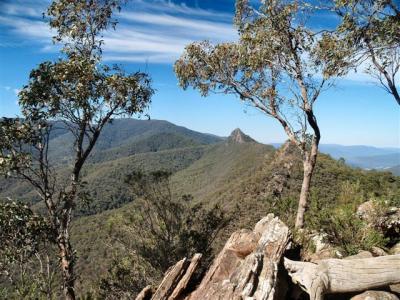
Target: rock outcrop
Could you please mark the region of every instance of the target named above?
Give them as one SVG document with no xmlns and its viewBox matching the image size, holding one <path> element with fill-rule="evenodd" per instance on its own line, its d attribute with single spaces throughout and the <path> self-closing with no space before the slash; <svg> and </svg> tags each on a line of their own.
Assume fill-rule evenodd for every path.
<svg viewBox="0 0 400 300">
<path fill-rule="evenodd" d="M 357 215 L 362 219 L 366 221 L 371 226 L 378 228 L 387 236 L 398 236 L 400 232 L 400 208 L 396 207 L 390 207 L 383 211 L 376 202 L 371 200 L 361 204 L 357 210 Z"/>
<path fill-rule="evenodd" d="M 242 230 L 233 234 L 217 257 L 199 286 L 188 298 L 191 300 L 214 299 L 274 299 L 278 282 L 278 267 L 286 247 L 289 241 L 289 228 L 277 218 L 270 214 L 257 223 L 253 231 Z"/>
<path fill-rule="evenodd" d="M 242 143 L 257 142 L 249 136 L 245 134 L 238 128 L 234 129 L 236 130 L 233 130 L 228 138 L 228 142 Z"/>
<path fill-rule="evenodd" d="M 364 292 L 350 299 L 357 300 L 367 300 L 380 299 L 397 300 L 398 285 L 400 281 L 400 254 L 390 255 L 380 248 L 373 249 L 369 252 L 365 251 L 346 259 L 324 259 L 311 262 L 295 261 L 284 258 L 286 251 L 290 249 L 290 233 L 288 227 L 271 213 L 255 225 L 253 230 L 240 230 L 233 233 L 202 279 L 194 282 L 194 275 L 200 264 L 201 254 L 197 254 L 191 259 L 185 258 L 178 262 L 167 271 L 163 280 L 155 292 L 151 295 L 151 289 L 147 286 L 135 300 L 204 300 L 208 299 L 229 300 L 265 300 L 288 299 L 305 299 L 296 297 L 301 294 L 300 288 L 309 294 L 311 300 L 322 300 L 325 294 L 340 294 Z M 317 237 L 314 242 L 318 243 L 320 252 L 330 249 L 320 241 L 324 240 Z M 369 290 L 383 287 L 386 291 Z M 289 277 L 298 287 L 291 285 Z"/>
<path fill-rule="evenodd" d="M 277 293 L 283 290 L 278 288 L 278 270 L 285 250 L 289 241 L 289 230 L 287 226 L 272 214 L 270 214 L 257 223 L 253 231 L 249 230 L 240 230 L 232 234 L 196 289 L 191 293 L 184 293 L 189 281 L 198 264 L 200 256 L 196 256 L 190 260 L 185 258 L 167 271 L 165 277 L 152 297 L 151 300 L 174 299 L 198 300 L 211 299 L 259 299 L 272 300 Z"/>
</svg>

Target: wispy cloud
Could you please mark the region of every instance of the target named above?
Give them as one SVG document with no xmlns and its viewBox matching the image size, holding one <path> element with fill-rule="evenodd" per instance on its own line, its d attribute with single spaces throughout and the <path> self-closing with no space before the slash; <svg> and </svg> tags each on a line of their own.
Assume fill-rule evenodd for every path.
<svg viewBox="0 0 400 300">
<path fill-rule="evenodd" d="M 232 40 L 236 39 L 236 33 L 232 25 L 232 16 L 224 13 L 189 7 L 184 4 L 175 4 L 169 1 L 153 1 L 133 0 L 132 5 L 124 8 L 123 12 L 116 15 L 120 23 L 115 31 L 109 31 L 104 34 L 105 48 L 104 55 L 106 60 L 115 61 L 145 62 L 152 63 L 171 63 L 181 54 L 185 46 L 191 42 L 205 39 L 217 42 L 223 40 Z M 8 32 L 12 34 L 13 40 L 18 39 L 25 41 L 24 43 L 32 43 L 39 44 L 38 50 L 49 52 L 57 51 L 56 47 L 52 45 L 51 38 L 54 35 L 41 17 L 41 12 L 45 10 L 48 0 L 40 0 L 36 2 L 29 2 L 29 5 L 22 5 L 19 1 L 0 5 L 0 26 L 5 27 Z M 7 43 L 0 44 L 3 48 L 14 44 L 12 40 Z"/>
<path fill-rule="evenodd" d="M 53 35 L 50 29 L 46 23 L 40 20 L 34 20 L 21 17 L 1 16 L 0 14 L 0 25 L 4 26 L 9 28 L 11 34 L 16 34 L 22 38 L 38 39 L 36 41 L 47 42 L 51 42 L 51 38 Z"/>
<path fill-rule="evenodd" d="M 183 2 L 179 4 L 174 3 L 169 0 L 133 0 L 132 2 L 134 7 L 139 11 L 149 12 L 156 13 L 179 14 L 195 17 L 216 18 L 228 21 L 232 19 L 232 15 L 228 13 L 219 12 L 198 8 L 199 7 L 193 8 L 188 6 Z M 231 4 L 234 5 L 234 2 Z"/>
</svg>

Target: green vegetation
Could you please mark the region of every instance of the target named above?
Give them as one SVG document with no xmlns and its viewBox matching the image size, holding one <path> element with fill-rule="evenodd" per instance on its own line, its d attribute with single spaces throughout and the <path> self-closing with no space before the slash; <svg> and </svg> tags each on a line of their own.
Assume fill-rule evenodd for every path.
<svg viewBox="0 0 400 300">
<path fill-rule="evenodd" d="M 219 250 L 233 231 L 242 228 L 252 228 L 257 221 L 271 211 L 279 216 L 293 228 L 297 206 L 297 199 L 302 179 L 301 160 L 295 147 L 284 147 L 276 151 L 272 147 L 256 143 L 235 143 L 228 140 L 208 147 L 202 156 L 186 167 L 171 174 L 172 193 L 179 199 L 179 195 L 192 193 L 193 199 L 191 205 L 202 204 L 207 211 L 217 204 L 232 217 L 228 225 L 218 234 L 213 245 L 213 254 Z M 344 255 L 375 246 L 383 246 L 390 241 L 378 230 L 373 229 L 364 239 L 365 222 L 355 218 L 355 210 L 358 204 L 373 199 L 385 199 L 389 206 L 399 206 L 400 192 L 400 178 L 388 173 L 354 169 L 325 155 L 321 154 L 316 169 L 313 186 L 311 190 L 311 204 L 306 219 L 306 230 L 323 231 L 332 233 L 339 232 L 339 228 L 347 229 L 347 233 L 341 230 L 342 235 L 330 240 Z M 99 291 L 99 279 L 91 274 L 104 274 L 108 271 L 115 274 L 112 282 L 123 285 L 115 276 L 120 275 L 127 280 L 127 286 L 134 286 L 132 279 L 141 274 L 144 263 L 133 259 L 124 249 L 113 242 L 113 234 L 109 226 L 117 221 L 128 222 L 138 208 L 134 201 L 114 210 L 109 210 L 93 216 L 78 218 L 73 224 L 74 243 L 77 247 L 78 255 L 77 267 L 81 275 L 77 285 L 79 291 Z M 130 261 L 139 268 L 129 268 Z M 123 261 L 118 260 L 119 257 L 124 257 Z M 334 226 L 332 222 L 340 224 Z"/>
<path fill-rule="evenodd" d="M 228 225 L 217 235 L 212 248 L 212 254 L 219 250 L 233 231 L 240 228 L 251 228 L 262 217 L 273 211 L 292 227 L 297 205 L 297 197 L 300 190 L 302 178 L 302 166 L 297 149 L 286 145 L 275 151 L 273 147 L 253 142 L 238 143 L 228 139 L 216 144 L 172 149 L 162 151 L 142 153 L 99 163 L 89 163 L 83 173 L 88 189 L 92 189 L 92 201 L 89 205 L 100 212 L 94 215 L 77 217 L 72 223 L 72 243 L 77 249 L 76 268 L 78 275 L 76 287 L 78 294 L 83 295 L 89 292 L 100 297 L 100 286 L 104 290 L 109 290 L 116 295 L 122 291 L 123 295 L 128 296 L 127 289 L 136 290 L 144 286 L 135 279 L 141 276 L 148 279 L 146 283 L 151 282 L 148 276 L 151 269 L 145 261 L 129 254 L 124 246 L 115 242 L 115 228 L 125 228 L 134 219 L 143 200 L 137 202 L 124 181 L 127 175 L 136 170 L 141 170 L 146 173 L 161 169 L 172 172 L 171 179 L 171 190 L 175 200 L 186 194 L 193 194 L 193 199 L 188 203 L 191 208 L 201 204 L 207 212 L 217 204 L 228 214 L 233 216 Z M 363 241 L 365 223 L 354 218 L 354 211 L 358 204 L 371 199 L 381 199 L 387 201 L 388 205 L 399 206 L 400 192 L 400 178 L 389 173 L 354 169 L 321 153 L 313 179 L 313 186 L 311 190 L 311 203 L 306 219 L 306 229 L 329 232 L 332 237 L 331 242 L 345 253 L 353 253 L 360 249 L 367 249 L 373 246 L 383 246 L 383 242 L 390 242 L 378 231 L 371 231 Z M 124 195 L 122 203 L 114 202 L 116 209 L 107 209 L 106 203 L 112 203 L 118 194 Z M 97 274 L 109 274 L 106 281 L 101 281 Z M 160 270 L 152 278 L 156 281 L 160 276 Z M 40 202 L 35 207 L 40 210 Z"/>
<path fill-rule="evenodd" d="M 112 13 L 120 10 L 121 1 L 53 0 L 47 12 L 49 24 L 56 34 L 54 41 L 62 44 L 62 57 L 53 62 L 43 62 L 30 73 L 29 81 L 19 94 L 19 102 L 23 118 L 0 118 L 0 173 L 5 178 L 0 181 L 0 197 L 20 200 L 0 202 L 0 299 L 38 299 L 67 298 L 131 299 L 144 285 L 158 282 L 166 270 L 179 259 L 202 251 L 205 268 L 230 234 L 238 228 L 250 228 L 262 217 L 273 211 L 293 229 L 303 249 L 308 248 L 308 233 L 323 233 L 328 242 L 346 256 L 378 246 L 383 248 L 399 241 L 400 232 L 388 232 L 376 224 L 391 206 L 400 207 L 400 178 L 390 173 L 357 170 L 318 152 L 321 134 L 314 111 L 314 104 L 333 76 L 341 76 L 367 58 L 372 60 L 367 72 L 377 75 L 384 88 L 400 103 L 395 81 L 399 69 L 398 37 L 399 11 L 392 1 L 336 1 L 334 8 L 343 19 L 337 31 L 317 35 L 305 22 L 314 10 L 308 3 L 280 1 L 263 1 L 254 8 L 249 0 L 236 0 L 235 22 L 239 35 L 238 42 L 214 45 L 204 42 L 190 44 L 174 67 L 182 88 L 195 87 L 204 97 L 213 91 L 235 95 L 279 122 L 290 140 L 279 149 L 257 143 L 238 129 L 227 139 L 192 131 L 164 121 L 139 121 L 128 118 L 146 113 L 153 91 L 149 76 L 140 72 L 129 74 L 117 66 L 106 66 L 102 60 L 102 32 L 117 25 Z M 359 205 L 368 201 L 374 205 L 374 212 L 367 219 L 358 213 Z"/>
<path fill-rule="evenodd" d="M 5 176 L 25 181 L 36 191 L 47 212 L 46 216 L 54 238 L 50 240 L 58 249 L 59 264 L 65 298 L 71 300 L 75 300 L 75 252 L 71 244 L 70 232 L 71 220 L 77 204 L 88 202 L 88 193 L 82 188 L 86 185 L 81 179 L 81 172 L 106 124 L 118 117 L 143 114 L 149 105 L 153 91 L 150 85 L 150 78 L 146 73 L 138 72 L 129 75 L 119 66 L 108 66 L 102 62 L 103 32 L 110 28 L 115 28 L 116 22 L 112 16 L 114 11 L 121 9 L 119 0 L 101 1 L 96 2 L 83 0 L 76 1 L 54 0 L 49 6 L 46 14 L 50 27 L 56 33 L 52 41 L 60 43 L 63 56 L 54 62 L 44 62 L 30 72 L 28 84 L 23 87 L 18 96 L 22 117 L 14 119 L 2 118 L 0 122 L 0 173 Z M 51 130 L 58 126 L 54 120 L 61 121 L 72 137 L 69 145 L 73 148 L 70 168 L 58 171 L 50 159 L 49 152 L 52 142 Z"/>
<path fill-rule="evenodd" d="M 400 10 L 398 2 L 393 0 L 358 1 L 354 0 L 327 1 L 333 6 L 329 8 L 335 11 L 341 18 L 341 22 L 337 29 L 330 32 L 325 32 L 321 43 L 324 47 L 324 51 L 323 56 L 327 57 L 330 65 L 332 69 L 337 69 L 339 65 L 346 71 L 362 66 L 361 70 L 378 80 L 382 88 L 392 95 L 396 102 L 400 105 L 400 95 L 398 89 L 398 74 L 400 67 L 399 51 L 400 51 L 399 35 L 398 30 L 400 22 Z"/>
<path fill-rule="evenodd" d="M 50 298 L 58 291 L 55 284 L 54 275 L 55 263 L 49 258 L 53 254 L 51 245 L 53 238 L 51 228 L 44 218 L 34 213 L 31 209 L 24 205 L 6 200 L 8 201 L 0 201 L 0 280 L 3 284 L 0 287 L 0 299 L 39 299 Z"/>
<path fill-rule="evenodd" d="M 110 234 L 114 248 L 118 247 L 122 250 L 112 261 L 107 277 L 101 279 L 101 294 L 111 298 L 128 299 L 133 293 L 137 293 L 146 285 L 155 283 L 162 278 L 165 271 L 177 261 L 185 257 L 190 258 L 196 253 L 203 253 L 202 264 L 203 268 L 199 270 L 199 274 L 208 267 L 212 257 L 212 245 L 219 231 L 227 224 L 228 220 L 223 211 L 216 205 L 210 209 L 205 210 L 200 203 L 193 205 L 192 196 L 188 195 L 175 196 L 172 191 L 170 181 L 170 172 L 156 171 L 147 174 L 140 172 L 134 172 L 128 175 L 126 182 L 131 193 L 137 197 L 130 211 L 117 215 L 109 220 Z M 120 284 L 128 280 L 126 285 Z M 132 269 L 133 264 L 136 268 Z"/>
<path fill-rule="evenodd" d="M 78 204 L 77 215 L 85 215 L 97 213 L 109 209 L 117 208 L 131 200 L 122 186 L 124 177 L 133 170 L 138 169 L 145 171 L 154 171 L 160 168 L 173 172 L 183 169 L 201 157 L 209 149 L 209 144 L 220 141 L 222 139 L 211 135 L 198 133 L 172 124 L 164 121 L 150 120 L 118 119 L 106 125 L 103 132 L 99 138 L 99 147 L 96 146 L 86 165 L 82 171 L 82 181 L 86 182 L 85 189 L 90 192 L 90 203 Z M 36 203 L 36 209 L 43 209 L 43 203 L 37 203 L 41 200 L 28 183 L 20 181 L 0 179 L 0 197 L 13 197 L 28 204 Z M 59 176 L 68 176 L 69 165 L 66 163 L 71 160 L 72 150 L 62 145 L 70 143 L 71 134 L 67 132 L 59 133 L 51 140 L 50 156 L 49 160 L 57 166 Z"/>
</svg>

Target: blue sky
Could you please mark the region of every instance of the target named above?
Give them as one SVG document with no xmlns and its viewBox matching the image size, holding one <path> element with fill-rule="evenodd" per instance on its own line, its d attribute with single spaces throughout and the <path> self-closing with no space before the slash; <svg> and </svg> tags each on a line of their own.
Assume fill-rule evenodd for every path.
<svg viewBox="0 0 400 300">
<path fill-rule="evenodd" d="M 119 23 L 115 32 L 108 32 L 104 34 L 105 42 L 104 60 L 110 63 L 119 63 L 129 71 L 141 70 L 149 72 L 153 79 L 156 92 L 149 112 L 152 119 L 164 119 L 195 130 L 225 136 L 237 127 L 261 142 L 267 143 L 284 141 L 287 137 L 275 120 L 269 118 L 245 105 L 233 96 L 221 95 L 212 95 L 205 99 L 193 90 L 183 91 L 178 87 L 172 66 L 188 43 L 205 39 L 218 42 L 235 40 L 237 36 L 231 22 L 234 10 L 234 0 L 163 1 L 159 0 L 131 0 L 117 16 Z M 322 143 L 334 143 L 348 145 L 364 144 L 385 147 L 400 147 L 400 109 L 392 97 L 375 84 L 372 79 L 361 72 L 352 73 L 346 78 L 338 81 L 335 87 L 322 94 L 316 105 L 316 112 L 322 133 Z M 49 0 L 0 0 L 0 116 L 14 116 L 19 114 L 16 92 L 27 82 L 29 71 L 42 61 L 56 59 L 59 55 L 57 47 L 52 45 L 51 38 L 52 34 L 41 18 L 41 14 L 49 3 Z M 332 25 L 335 21 L 331 16 L 321 15 L 314 19 L 315 26 L 321 28 Z"/>
</svg>

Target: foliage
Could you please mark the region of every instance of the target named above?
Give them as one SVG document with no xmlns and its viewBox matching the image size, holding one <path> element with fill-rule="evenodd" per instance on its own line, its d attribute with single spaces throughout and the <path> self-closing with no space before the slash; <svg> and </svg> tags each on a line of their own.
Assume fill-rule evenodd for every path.
<svg viewBox="0 0 400 300">
<path fill-rule="evenodd" d="M 357 253 L 361 250 L 370 250 L 373 246 L 384 247 L 389 241 L 379 229 L 374 227 L 373 220 L 364 220 L 359 217 L 356 212 L 359 205 L 373 197 L 371 194 L 367 195 L 362 192 L 360 181 L 352 182 L 346 181 L 341 184 L 341 187 L 337 196 L 337 201 L 333 204 L 327 205 L 322 200 L 315 199 L 309 213 L 308 223 L 309 229 L 327 233 L 326 238 L 331 244 L 340 248 L 345 255 L 352 255 Z M 385 210 L 382 206 L 381 214 Z"/>
<path fill-rule="evenodd" d="M 152 266 L 147 265 L 142 261 L 138 261 L 138 257 L 128 256 L 114 258 L 108 270 L 107 277 L 102 278 L 99 286 L 101 299 L 133 299 L 137 293 L 138 293 L 148 284 L 150 279 L 148 274 L 151 273 Z"/>
<path fill-rule="evenodd" d="M 235 24 L 239 34 L 239 41 L 234 43 L 222 43 L 215 46 L 206 41 L 188 45 L 180 59 L 175 64 L 175 72 L 182 88 L 186 89 L 190 86 L 199 91 L 205 97 L 211 92 L 221 92 L 235 95 L 268 116 L 277 120 L 284 130 L 290 141 L 298 147 L 302 154 L 304 169 L 303 183 L 299 199 L 298 213 L 296 217 L 296 227 L 303 227 L 304 218 L 311 181 L 318 154 L 318 147 L 321 135 L 314 109 L 314 105 L 323 90 L 331 85 L 331 78 L 341 74 L 341 70 L 327 71 L 329 64 L 324 56 L 318 55 L 320 36 L 307 26 L 307 20 L 312 10 L 301 2 L 275 1 L 262 1 L 258 6 L 250 4 L 249 0 L 236 0 Z"/>
<path fill-rule="evenodd" d="M 396 82 L 400 65 L 400 36 L 399 32 L 400 20 L 400 8 L 397 1 L 387 0 L 364 1 L 350 0 L 337 0 L 327 2 L 334 4 L 329 8 L 336 12 L 341 18 L 341 22 L 336 30 L 332 32 L 325 32 L 322 39 L 319 53 L 325 60 L 329 61 L 329 65 L 328 70 L 335 71 L 339 66 L 345 72 L 353 68 L 364 68 L 364 71 L 378 80 L 383 88 L 394 97 L 400 106 L 400 96 L 398 90 L 398 82 Z"/>
<path fill-rule="evenodd" d="M 18 258 L 23 252 L 28 258 L 38 252 L 41 245 L 43 243 L 51 237 L 51 228 L 48 224 L 45 219 L 37 215 L 30 209 L 27 206 L 19 204 L 15 202 L 7 201 L 3 202 L 0 202 L 0 230 L 1 256 L 2 260 L 11 262 Z"/>
<path fill-rule="evenodd" d="M 137 197 L 134 204 L 134 211 L 111 221 L 111 237 L 125 248 L 130 255 L 126 259 L 136 261 L 136 265 L 140 264 L 139 269 L 134 271 L 143 273 L 141 266 L 146 265 L 147 274 L 136 278 L 145 280 L 147 284 L 160 278 L 168 268 L 184 257 L 190 257 L 199 252 L 203 254 L 203 267 L 207 267 L 210 262 L 212 250 L 212 245 L 219 232 L 229 222 L 224 212 L 218 205 L 209 210 L 205 210 L 201 204 L 195 205 L 191 203 L 192 199 L 190 195 L 177 196 L 172 193 L 170 181 L 170 173 L 165 171 L 157 171 L 146 174 L 139 172 L 134 172 L 127 177 L 127 183 L 133 195 Z M 126 273 L 121 262 L 114 263 L 114 267 L 109 269 L 109 278 L 102 280 L 102 289 L 107 288 L 107 293 L 111 293 L 115 289 L 119 289 L 114 277 Z M 143 288 L 143 284 L 135 283 L 139 287 Z"/>
<path fill-rule="evenodd" d="M 55 41 L 63 44 L 62 52 L 66 55 L 55 62 L 43 62 L 35 69 L 31 71 L 28 84 L 24 86 L 19 94 L 19 102 L 23 118 L 14 120 L 2 119 L 0 125 L 1 142 L 0 147 L 0 172 L 5 175 L 24 180 L 34 187 L 46 207 L 51 226 L 56 236 L 54 242 L 59 248 L 60 266 L 66 299 L 75 299 L 74 287 L 75 283 L 74 265 L 76 260 L 75 253 L 70 242 L 70 223 L 78 201 L 87 199 L 87 195 L 82 189 L 81 172 L 105 125 L 115 117 L 130 116 L 143 113 L 149 104 L 153 92 L 148 75 L 140 72 L 128 74 L 116 66 L 110 67 L 101 63 L 102 55 L 102 32 L 110 27 L 115 27 L 116 22 L 112 18 L 113 11 L 119 8 L 119 0 L 93 1 L 82 0 L 76 1 L 56 0 L 51 3 L 47 12 L 50 26 L 56 31 Z M 61 121 L 73 136 L 72 143 L 74 150 L 72 165 L 66 177 L 59 176 L 56 170 L 49 161 L 50 133 L 53 120 Z"/>
<path fill-rule="evenodd" d="M 0 279 L 6 283 L 2 288 L 3 298 L 12 299 L 52 298 L 56 291 L 54 283 L 54 262 L 50 262 L 48 244 L 54 236 L 51 228 L 44 218 L 36 214 L 26 206 L 12 201 L 0 201 L 0 208 Z"/>
<path fill-rule="evenodd" d="M 76 218 L 72 222 L 71 238 L 77 252 L 77 273 L 80 275 L 77 280 L 77 292 L 82 297 L 89 289 L 95 292 L 94 298 L 99 297 L 98 274 L 107 274 L 107 270 L 112 267 L 114 258 L 133 260 L 135 266 L 145 266 L 144 261 L 137 262 L 132 254 L 115 241 L 108 231 L 110 222 L 117 229 L 124 229 L 124 225 L 137 210 L 136 200 L 128 203 L 132 198 L 127 190 L 127 185 L 123 183 L 124 176 L 136 169 L 142 169 L 146 173 L 156 170 L 161 167 L 174 172 L 171 177 L 172 190 L 177 196 L 190 193 L 194 196 L 191 206 L 201 202 L 207 211 L 219 202 L 229 216 L 234 216 L 213 242 L 213 254 L 218 253 L 232 232 L 241 228 L 250 228 L 265 215 L 273 211 L 286 222 L 293 224 L 302 177 L 301 162 L 298 152 L 276 159 L 276 153 L 271 146 L 254 143 L 235 144 L 222 142 L 218 144 L 207 146 L 202 152 L 186 161 L 192 150 L 177 149 L 152 153 L 144 153 L 107 162 L 89 165 L 84 179 L 88 181 L 90 189 L 97 192 L 93 205 L 100 200 L 103 207 L 98 214 Z M 340 203 L 346 204 L 344 191 L 359 191 L 364 201 L 374 198 L 381 198 L 391 202 L 390 206 L 398 206 L 400 178 L 386 172 L 367 171 L 353 168 L 339 163 L 326 155 L 320 154 L 313 180 L 314 184 L 311 190 L 312 199 L 306 223 L 306 229 L 315 223 L 311 219 L 318 207 L 333 207 L 339 205 L 339 194 L 342 194 Z M 274 196 L 269 193 L 270 183 L 276 174 L 285 174 L 285 165 L 293 165 L 286 176 L 282 192 Z M 118 209 L 104 210 L 111 201 L 111 196 L 126 193 L 125 203 Z M 146 266 L 146 277 L 150 279 L 151 268 Z M 138 269 L 127 269 L 133 276 Z M 342 188 L 346 185 L 354 185 L 354 188 Z M 359 201 L 356 196 L 347 200 Z M 320 231 L 316 221 L 315 230 Z"/>
</svg>

